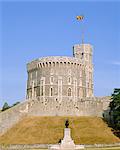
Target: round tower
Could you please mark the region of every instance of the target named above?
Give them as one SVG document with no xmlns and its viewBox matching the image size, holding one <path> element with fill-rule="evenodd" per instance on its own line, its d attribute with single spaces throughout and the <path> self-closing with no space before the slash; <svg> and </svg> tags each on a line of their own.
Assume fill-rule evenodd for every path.
<svg viewBox="0 0 120 150">
<path fill-rule="evenodd" d="M 34 99 L 38 97 L 40 97 L 41 100 L 45 101 L 49 100 L 53 100 L 53 99 L 60 102 L 62 101 L 71 100 L 76 102 L 78 100 L 84 97 L 92 97 L 93 95 L 93 74 L 92 53 L 92 46 L 89 44 L 82 44 L 80 45 L 75 45 L 73 48 L 73 57 L 59 56 L 44 57 L 42 58 L 37 59 L 27 64 L 28 77 L 27 86 L 27 98 L 30 99 Z"/>
</svg>

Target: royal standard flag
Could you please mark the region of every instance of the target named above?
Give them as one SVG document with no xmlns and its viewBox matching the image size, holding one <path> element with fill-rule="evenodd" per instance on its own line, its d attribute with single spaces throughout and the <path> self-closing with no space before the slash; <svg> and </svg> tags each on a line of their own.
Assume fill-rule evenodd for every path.
<svg viewBox="0 0 120 150">
<path fill-rule="evenodd" d="M 76 19 L 79 20 L 83 20 L 84 18 L 84 16 L 76 16 Z"/>
</svg>

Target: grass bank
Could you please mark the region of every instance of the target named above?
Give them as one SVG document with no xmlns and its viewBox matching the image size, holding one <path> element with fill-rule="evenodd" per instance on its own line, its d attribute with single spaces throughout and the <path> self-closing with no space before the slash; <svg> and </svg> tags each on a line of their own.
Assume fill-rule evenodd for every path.
<svg viewBox="0 0 120 150">
<path fill-rule="evenodd" d="M 72 138 L 76 144 L 87 144 L 104 143 L 108 144 L 111 143 L 115 143 L 120 142 L 120 139 L 115 136 L 107 125 L 101 118 L 95 117 L 59 117 L 55 116 L 57 117 L 33 117 L 25 118 L 22 120 L 0 137 L 0 145 L 1 143 L 10 144 L 33 144 L 37 143 L 42 144 L 51 144 L 58 143 L 59 140 L 63 138 L 63 135 L 64 123 L 66 119 L 69 119 L 71 131 Z"/>
</svg>

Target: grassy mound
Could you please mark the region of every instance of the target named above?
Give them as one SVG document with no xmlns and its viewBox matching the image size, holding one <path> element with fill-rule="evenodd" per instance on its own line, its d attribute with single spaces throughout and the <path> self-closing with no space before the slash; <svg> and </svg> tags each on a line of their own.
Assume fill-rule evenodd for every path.
<svg viewBox="0 0 120 150">
<path fill-rule="evenodd" d="M 4 143 L 5 144 L 32 144 L 39 143 L 43 144 L 58 143 L 59 140 L 63 138 L 63 135 L 64 123 L 66 119 L 69 119 L 72 137 L 76 144 L 85 144 L 104 143 L 111 143 L 120 142 L 120 138 L 119 140 L 111 131 L 111 127 L 110 129 L 105 122 L 100 118 L 96 117 L 59 117 L 55 116 L 57 117 L 33 117 L 25 118 L 22 120 L 0 137 L 0 144 Z"/>
</svg>

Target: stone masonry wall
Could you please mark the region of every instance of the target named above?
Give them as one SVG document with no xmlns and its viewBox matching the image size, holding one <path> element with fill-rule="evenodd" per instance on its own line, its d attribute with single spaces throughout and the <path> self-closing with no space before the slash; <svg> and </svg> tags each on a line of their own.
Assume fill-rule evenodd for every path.
<svg viewBox="0 0 120 150">
<path fill-rule="evenodd" d="M 57 100 L 52 98 L 47 100 L 41 99 L 33 100 L 29 103 L 28 104 L 28 114 L 34 116 L 97 116 L 102 117 L 104 111 L 108 109 L 109 103 L 110 102 L 109 98 L 105 97 L 101 98 L 97 98 L 97 97 L 95 98 L 90 98 L 80 99 L 77 101 L 76 102 L 71 99 L 72 98 L 67 99 L 65 98 L 60 102 Z"/>
<path fill-rule="evenodd" d="M 29 116 L 97 116 L 102 117 L 103 112 L 108 109 L 108 106 L 110 101 L 108 97 L 99 98 L 95 97 L 97 98 L 91 98 L 79 99 L 79 100 L 75 102 L 71 99 L 62 99 L 64 100 L 60 102 L 55 99 L 51 99 L 47 100 L 37 98 L 37 99 L 32 100 L 28 100 L 13 107 L 5 111 L 0 113 L 0 134 L 2 134 L 4 133 L 21 119 L 24 117 Z"/>
<path fill-rule="evenodd" d="M 26 116 L 28 110 L 27 109 L 27 101 L 24 102 L 19 104 L 7 110 L 0 113 L 0 134 L 2 134 L 7 131 L 7 129 L 11 128 L 11 127 L 19 121 L 22 117 Z"/>
</svg>

